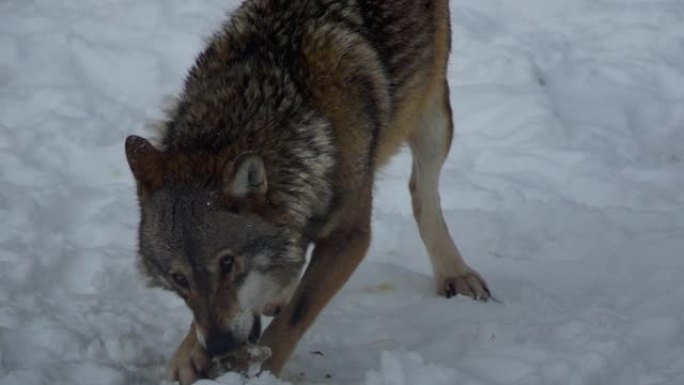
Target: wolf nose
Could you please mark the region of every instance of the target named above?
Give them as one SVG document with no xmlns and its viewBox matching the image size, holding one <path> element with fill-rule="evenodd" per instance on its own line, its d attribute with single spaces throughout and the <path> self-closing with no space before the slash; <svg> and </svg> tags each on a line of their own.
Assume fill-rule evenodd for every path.
<svg viewBox="0 0 684 385">
<path fill-rule="evenodd" d="M 248 341 L 253 344 L 255 344 L 258 340 L 261 334 L 261 317 L 258 315 L 254 315 L 253 319 L 252 328 L 248 337 Z"/>
<path fill-rule="evenodd" d="M 206 341 L 206 349 L 207 353 L 211 356 L 221 356 L 226 354 L 234 350 L 243 344 L 234 338 L 231 333 L 218 332 L 220 333 L 214 333 L 209 336 Z"/>
</svg>

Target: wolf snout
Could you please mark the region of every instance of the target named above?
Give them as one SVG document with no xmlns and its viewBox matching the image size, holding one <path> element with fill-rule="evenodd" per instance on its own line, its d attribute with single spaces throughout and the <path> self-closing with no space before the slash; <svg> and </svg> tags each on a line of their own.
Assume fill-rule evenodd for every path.
<svg viewBox="0 0 684 385">
<path fill-rule="evenodd" d="M 203 341 L 207 353 L 212 356 L 223 356 L 236 350 L 242 347 L 248 343 L 256 343 L 261 334 L 261 319 L 257 314 L 251 316 L 250 325 L 245 331 L 249 332 L 246 336 L 243 331 L 233 329 L 228 331 L 218 330 L 210 332 Z"/>
<path fill-rule="evenodd" d="M 245 341 L 238 340 L 231 332 L 215 332 L 207 336 L 205 349 L 210 356 L 221 356 L 229 353 L 235 350 L 245 344 Z"/>
</svg>

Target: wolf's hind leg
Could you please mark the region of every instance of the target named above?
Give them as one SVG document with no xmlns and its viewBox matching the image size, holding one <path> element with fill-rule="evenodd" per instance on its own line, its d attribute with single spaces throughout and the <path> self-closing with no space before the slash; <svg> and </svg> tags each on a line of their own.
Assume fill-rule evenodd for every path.
<svg viewBox="0 0 684 385">
<path fill-rule="evenodd" d="M 452 132 L 452 120 L 447 83 L 433 93 L 432 100 L 429 100 L 419 120 L 419 125 L 410 133 L 408 140 L 413 156 L 412 172 L 409 185 L 412 198 L 413 213 L 422 239 L 427 249 L 433 269 L 438 294 L 449 297 L 459 294 L 482 300 L 489 300 L 490 294 L 486 283 L 481 275 L 467 265 L 450 235 L 443 216 L 438 188 L 440 172 L 450 148 Z"/>
</svg>

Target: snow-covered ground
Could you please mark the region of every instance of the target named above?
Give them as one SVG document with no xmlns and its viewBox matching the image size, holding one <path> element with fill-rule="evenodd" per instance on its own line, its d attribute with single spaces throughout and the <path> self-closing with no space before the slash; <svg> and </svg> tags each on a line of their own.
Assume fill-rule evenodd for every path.
<svg viewBox="0 0 684 385">
<path fill-rule="evenodd" d="M 485 276 L 502 304 L 438 298 L 433 294 L 430 267 L 412 219 L 406 185 L 410 159 L 404 152 L 382 173 L 378 186 L 374 222 L 375 238 L 367 260 L 302 341 L 281 382 L 269 376 L 247 380 L 228 374 L 217 381 L 224 384 L 351 384 L 386 385 L 509 384 L 531 385 L 578 384 L 675 385 L 684 383 L 684 4 L 679 0 L 453 0 L 452 4 L 454 51 L 449 72 L 458 133 L 441 182 L 443 203 L 452 232 L 469 262 Z M 174 295 L 144 287 L 134 269 L 137 211 L 132 182 L 123 154 L 123 139 L 130 133 L 142 134 L 145 121 L 159 117 L 162 98 L 176 91 L 202 43 L 236 1 L 212 0 L 5 0 L 0 3 L 0 384 L 160 384 L 166 363 L 189 324 L 190 314 Z"/>
</svg>

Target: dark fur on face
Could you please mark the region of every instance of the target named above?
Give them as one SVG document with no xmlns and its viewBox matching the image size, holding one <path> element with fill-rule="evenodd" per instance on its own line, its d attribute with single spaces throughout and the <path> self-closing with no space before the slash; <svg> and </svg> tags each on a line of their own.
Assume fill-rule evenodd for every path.
<svg viewBox="0 0 684 385">
<path fill-rule="evenodd" d="M 286 275 L 278 280 L 287 280 L 288 276 L 297 275 L 304 261 L 304 256 L 300 248 L 301 240 L 284 228 L 280 228 L 249 212 L 240 214 L 230 210 L 218 192 L 190 189 L 182 190 L 170 188 L 160 190 L 151 198 L 142 204 L 142 216 L 140 230 L 140 251 L 145 272 L 157 283 L 167 288 L 172 274 L 181 271 L 189 280 L 191 285 L 199 290 L 216 290 L 208 286 L 208 282 L 219 281 L 219 259 L 225 255 L 243 260 L 242 270 L 248 271 L 254 269 L 261 272 L 279 269 Z M 271 259 L 277 259 L 281 261 L 276 267 L 264 263 Z"/>
</svg>

